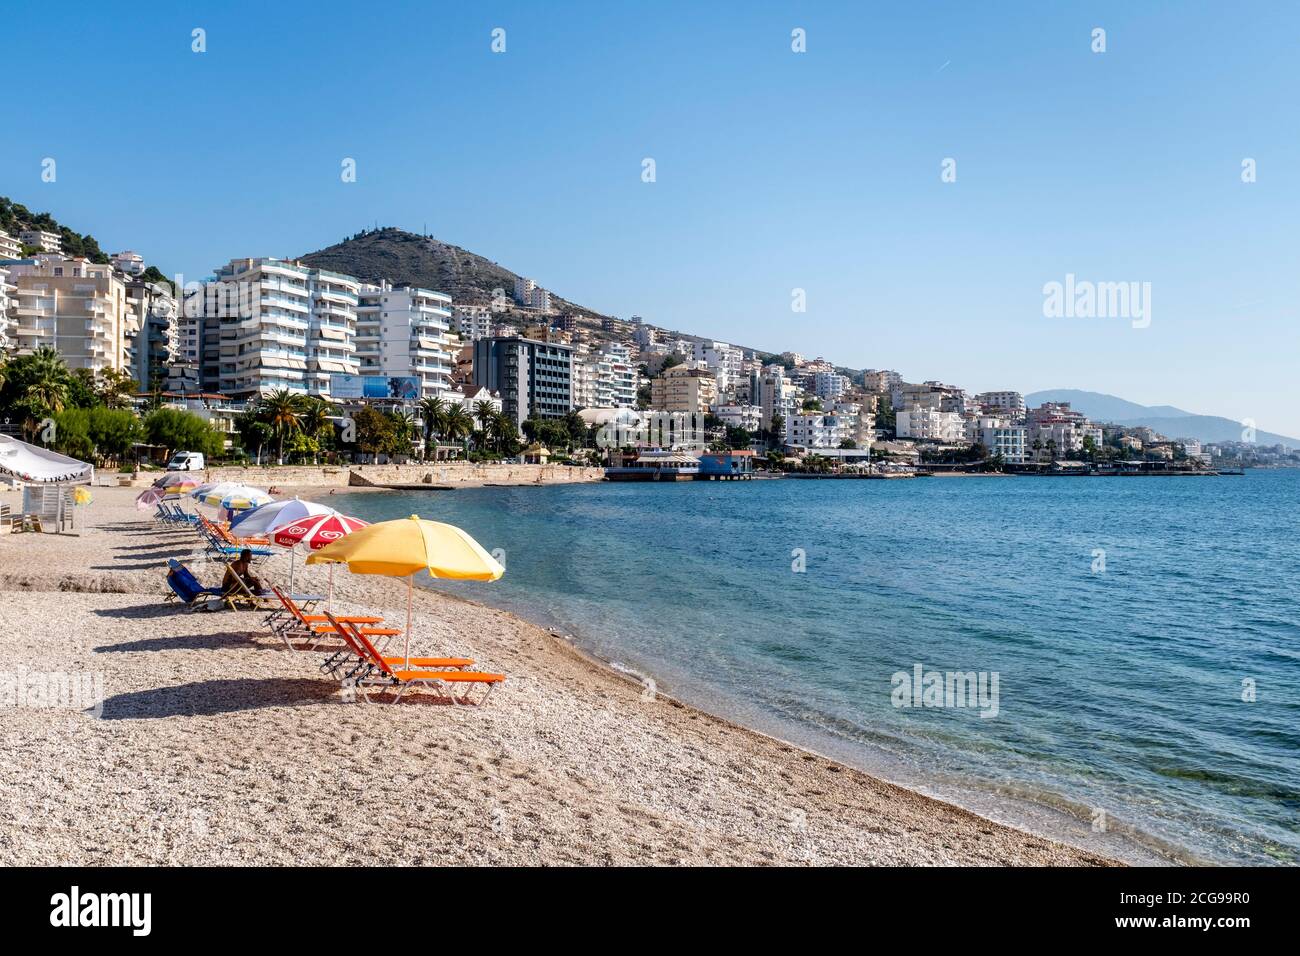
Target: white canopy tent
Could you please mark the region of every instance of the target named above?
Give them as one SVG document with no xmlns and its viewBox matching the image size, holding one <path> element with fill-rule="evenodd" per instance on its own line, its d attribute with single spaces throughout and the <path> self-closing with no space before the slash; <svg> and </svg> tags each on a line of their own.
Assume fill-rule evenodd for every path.
<svg viewBox="0 0 1300 956">
<path fill-rule="evenodd" d="M 61 532 L 74 513 L 71 503 L 71 486 L 94 483 L 94 468 L 90 464 L 17 439 L 0 433 L 0 475 L 24 484 L 23 514 L 38 516 L 43 522 L 50 521 Z"/>
</svg>

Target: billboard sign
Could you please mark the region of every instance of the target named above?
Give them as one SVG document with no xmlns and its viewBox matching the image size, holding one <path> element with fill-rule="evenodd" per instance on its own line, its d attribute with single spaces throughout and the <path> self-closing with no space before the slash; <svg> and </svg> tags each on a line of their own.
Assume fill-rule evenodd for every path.
<svg viewBox="0 0 1300 956">
<path fill-rule="evenodd" d="M 330 375 L 330 387 L 331 397 L 335 400 L 383 399 L 406 402 L 418 401 L 421 396 L 421 384 L 419 378 L 411 376 L 365 376 L 340 373 Z"/>
</svg>

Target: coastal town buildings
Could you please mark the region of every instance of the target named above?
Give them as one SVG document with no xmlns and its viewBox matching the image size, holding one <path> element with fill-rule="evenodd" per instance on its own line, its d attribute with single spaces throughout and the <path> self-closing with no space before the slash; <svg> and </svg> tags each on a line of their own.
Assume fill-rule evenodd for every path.
<svg viewBox="0 0 1300 956">
<path fill-rule="evenodd" d="M 850 381 L 846 376 L 830 371 L 814 371 L 812 379 L 812 391 L 817 397 L 825 402 L 833 402 L 846 394 L 850 386 Z"/>
<path fill-rule="evenodd" d="M 0 230 L 0 261 L 22 258 L 22 244 L 17 237 L 10 236 L 5 230 Z"/>
<path fill-rule="evenodd" d="M 750 404 L 718 404 L 712 412 L 727 425 L 733 428 L 742 429 L 751 433 L 757 433 L 762 426 L 762 409 Z"/>
<path fill-rule="evenodd" d="M 540 287 L 533 279 L 522 277 L 516 277 L 514 284 L 514 299 L 519 305 L 543 312 L 551 312 L 550 292 Z"/>
<path fill-rule="evenodd" d="M 702 364 L 713 372 L 717 380 L 719 393 L 724 394 L 735 385 L 741 373 L 743 357 L 741 349 L 732 346 L 724 342 L 708 340 L 693 343 L 692 353 L 694 361 Z"/>
<path fill-rule="evenodd" d="M 21 355 L 45 346 L 58 349 L 71 369 L 130 371 L 130 337 L 135 334 L 134 318 L 127 304 L 126 283 L 111 265 L 92 263 L 85 259 L 51 254 L 6 263 L 14 302 L 11 347 Z"/>
<path fill-rule="evenodd" d="M 9 272 L 4 263 L 0 260 L 0 354 L 8 352 L 13 344 L 13 327 L 15 319 L 11 302 L 12 294 L 16 292 L 16 286 L 9 284 Z"/>
<path fill-rule="evenodd" d="M 132 314 L 128 327 L 131 340 L 130 374 L 142 390 L 164 386 L 171 369 L 181 357 L 180 344 L 179 309 L 170 286 L 144 281 L 135 277 L 127 282 L 127 305 Z"/>
<path fill-rule="evenodd" d="M 866 391 L 882 395 L 891 394 L 893 389 L 902 383 L 902 377 L 899 372 L 892 370 L 880 370 L 870 369 L 863 372 L 863 386 Z"/>
<path fill-rule="evenodd" d="M 356 353 L 356 314 L 360 281 L 350 276 L 309 268 L 296 262 L 272 258 L 231 259 L 201 290 L 202 321 L 199 334 L 200 364 L 205 389 L 244 399 L 282 389 L 329 398 L 331 374 L 359 374 Z M 217 388 L 212 388 L 211 374 L 215 365 Z"/>
<path fill-rule="evenodd" d="M 987 410 L 996 410 L 1004 412 L 1015 420 L 1023 419 L 1026 408 L 1025 402 L 1022 394 L 1015 391 L 993 391 L 976 394 L 973 402 Z"/>
<path fill-rule="evenodd" d="M 913 405 L 896 412 L 896 434 L 898 438 L 947 443 L 961 442 L 965 434 L 961 416 L 957 412 L 945 411 L 926 405 Z"/>
<path fill-rule="evenodd" d="M 493 317 L 491 306 L 470 304 L 454 304 L 449 324 L 450 329 L 458 333 L 463 340 L 471 342 L 490 336 Z"/>
<path fill-rule="evenodd" d="M 19 238 L 24 246 L 37 248 L 40 252 L 60 254 L 62 250 L 62 239 L 59 233 L 51 232 L 38 229 L 29 229 L 19 232 Z"/>
<path fill-rule="evenodd" d="M 657 410 L 703 416 L 718 402 L 718 390 L 716 374 L 712 371 L 683 364 L 669 368 L 651 380 L 651 393 L 650 406 Z"/>
<path fill-rule="evenodd" d="M 564 417 L 572 407 L 572 379 L 573 347 L 563 344 L 539 342 L 518 337 L 492 337 L 474 342 L 473 384 L 498 393 L 502 402 L 502 413 L 520 425 L 530 417 L 549 419 Z"/>
<path fill-rule="evenodd" d="M 817 449 L 839 448 L 843 440 L 852 436 L 845 433 L 841 419 L 832 414 L 812 413 L 796 413 L 788 417 L 785 422 L 785 444 L 789 446 Z"/>
<path fill-rule="evenodd" d="M 361 374 L 394 377 L 413 377 L 419 380 L 421 398 L 448 397 L 452 387 L 453 354 L 448 340 L 449 324 L 453 314 L 450 296 L 432 290 L 407 286 L 395 288 L 388 282 L 360 285 L 356 313 L 356 354 Z"/>
<path fill-rule="evenodd" d="M 109 257 L 114 268 L 128 276 L 137 277 L 145 271 L 145 263 L 143 257 L 133 251 L 127 250 L 113 254 Z"/>
</svg>

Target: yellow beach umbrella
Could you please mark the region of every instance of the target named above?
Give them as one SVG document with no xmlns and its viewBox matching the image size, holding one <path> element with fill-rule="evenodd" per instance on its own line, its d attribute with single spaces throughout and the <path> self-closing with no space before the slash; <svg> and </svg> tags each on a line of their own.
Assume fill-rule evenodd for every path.
<svg viewBox="0 0 1300 956">
<path fill-rule="evenodd" d="M 354 573 L 408 577 L 408 603 L 405 656 L 409 662 L 414 573 L 427 570 L 434 578 L 484 581 L 500 579 L 505 569 L 464 530 L 448 524 L 412 517 L 376 523 L 356 531 L 324 547 L 307 558 L 306 564 L 343 563 Z"/>
</svg>

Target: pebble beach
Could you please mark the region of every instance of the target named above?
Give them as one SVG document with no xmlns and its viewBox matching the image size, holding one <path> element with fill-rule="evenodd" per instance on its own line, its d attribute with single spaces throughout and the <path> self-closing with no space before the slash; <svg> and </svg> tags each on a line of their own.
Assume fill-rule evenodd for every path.
<svg viewBox="0 0 1300 956">
<path fill-rule="evenodd" d="M 103 698 L 87 710 L 6 699 L 0 739 L 0 865 L 439 865 L 1110 865 L 1103 857 L 990 821 L 654 694 L 520 617 L 443 594 L 416 590 L 412 654 L 472 657 L 476 668 L 508 675 L 483 707 L 460 707 L 423 693 L 393 705 L 357 703 L 317 669 L 323 654 L 291 650 L 262 623 L 263 611 L 196 612 L 164 599 L 167 559 L 184 559 L 206 585 L 219 583 L 221 564 L 205 559 L 194 532 L 158 524 L 134 508 L 135 488 L 93 488 L 94 503 L 79 511 L 75 534 L 0 534 L 0 672 L 10 675 L 81 675 Z M 406 610 L 405 582 L 338 571 L 334 574 L 334 607 L 345 614 L 378 613 L 401 626 Z M 326 592 L 327 572 L 298 558 L 294 589 Z M 288 583 L 289 555 L 280 552 L 254 566 L 263 581 Z M 5 491 L 0 501 L 16 506 L 19 495 Z"/>
</svg>

